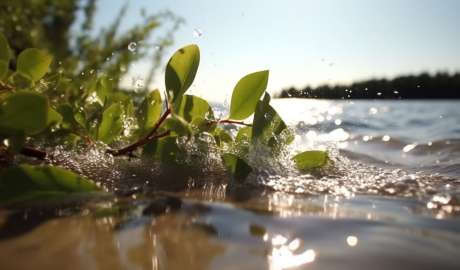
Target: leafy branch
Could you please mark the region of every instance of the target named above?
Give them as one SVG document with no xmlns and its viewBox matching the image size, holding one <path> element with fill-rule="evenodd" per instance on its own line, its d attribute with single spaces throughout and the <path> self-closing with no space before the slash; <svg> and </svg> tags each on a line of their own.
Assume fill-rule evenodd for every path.
<svg viewBox="0 0 460 270">
<path fill-rule="evenodd" d="M 187 156 L 181 144 L 183 139 L 196 144 L 197 150 L 205 152 L 210 148 L 218 150 L 224 167 L 233 178 L 244 179 L 255 170 L 248 159 L 251 144 L 261 144 L 271 149 L 270 154 L 275 158 L 285 146 L 292 142 L 293 138 L 291 131 L 270 103 L 270 96 L 266 91 L 269 75 L 269 70 L 255 72 L 242 77 L 234 87 L 228 117 L 216 119 L 212 108 L 204 98 L 186 94 L 194 81 L 200 61 L 200 51 L 197 45 L 188 45 L 177 50 L 168 61 L 165 74 L 165 111 L 159 89 L 141 95 L 117 90 L 107 75 L 88 77 L 84 87 L 84 95 L 67 95 L 68 88 L 63 87 L 68 78 L 51 69 L 53 57 L 45 51 L 33 48 L 22 51 L 18 56 L 16 70 L 9 70 L 10 52 L 6 39 L 0 34 L 0 47 L 1 87 L 8 87 L 11 91 L 6 92 L 0 100 L 0 148 L 3 153 L 17 153 L 44 161 L 54 158 L 48 152 L 29 146 L 43 139 L 70 146 L 80 143 L 95 144 L 101 142 L 109 146 L 106 153 L 116 156 L 132 156 L 137 149 L 144 157 L 163 163 L 170 163 L 180 167 Z M 21 165 L 10 168 L 0 175 L 0 201 L 18 199 L 9 190 L 14 183 L 13 178 L 20 178 L 21 183 L 36 181 L 43 184 L 38 194 L 61 194 L 58 187 L 47 183 L 49 177 L 63 177 L 58 180 L 72 186 L 63 193 L 82 191 L 87 192 L 96 190 L 89 179 L 84 179 L 85 187 L 80 187 L 79 176 L 54 166 L 37 166 Z M 327 153 L 322 151 L 306 151 L 295 155 L 291 158 L 301 172 L 323 167 L 328 161 Z M 237 125 L 237 135 L 233 136 L 220 127 L 221 123 Z M 117 149 L 110 147 L 121 141 L 132 141 L 127 146 Z M 14 189 L 19 194 L 36 195 L 36 190 L 16 190 L 22 187 Z M 203 145 L 196 139 L 205 134 L 212 138 Z M 67 88 L 56 96 L 49 93 Z M 243 121 L 253 115 L 252 124 Z"/>
</svg>

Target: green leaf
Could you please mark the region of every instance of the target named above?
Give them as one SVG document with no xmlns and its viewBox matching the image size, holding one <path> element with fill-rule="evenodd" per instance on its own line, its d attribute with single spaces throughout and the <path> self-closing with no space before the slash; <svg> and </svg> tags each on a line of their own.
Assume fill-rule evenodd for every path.
<svg viewBox="0 0 460 270">
<path fill-rule="evenodd" d="M 17 64 L 17 72 L 18 72 L 27 77 L 33 82 L 35 82 L 39 80 L 48 72 L 50 65 L 52 61 L 52 57 L 45 51 L 34 48 L 30 48 L 21 52 L 18 57 Z"/>
<path fill-rule="evenodd" d="M 57 110 L 62 117 L 62 123 L 63 127 L 68 129 L 78 127 L 79 125 L 76 121 L 74 115 L 73 109 L 71 105 L 69 104 L 60 104 L 57 108 Z"/>
<path fill-rule="evenodd" d="M 7 74 L 9 69 L 8 68 L 9 63 L 7 61 L 1 60 L 0 61 L 0 80 L 2 80 Z"/>
<path fill-rule="evenodd" d="M 173 95 L 172 103 L 174 103 L 180 100 L 182 96 L 185 92 L 191 85 L 196 75 L 200 60 L 200 54 L 199 47 L 193 44 L 184 47 L 175 52 L 167 64 L 165 75 L 165 81 L 167 92 L 172 91 Z"/>
<path fill-rule="evenodd" d="M 137 113 L 138 117 L 138 123 L 141 135 L 145 135 L 147 133 L 152 129 L 159 119 L 161 114 L 162 108 L 162 102 L 159 90 L 156 90 L 149 93 L 144 99 Z"/>
<path fill-rule="evenodd" d="M 27 135 L 34 135 L 44 130 L 48 124 L 49 111 L 47 98 L 40 94 L 33 92 L 25 91 L 21 91 L 10 95 L 0 104 L 0 134 L 6 134 L 23 133 Z"/>
<path fill-rule="evenodd" d="M 8 63 L 9 63 L 10 59 L 11 59 L 11 54 L 8 42 L 5 36 L 1 33 L 0 34 L 0 60 L 2 60 Z"/>
<path fill-rule="evenodd" d="M 295 163 L 298 169 L 302 171 L 308 170 L 321 167 L 325 165 L 327 163 L 328 157 L 327 152 L 323 151 L 305 151 L 294 156 L 292 159 Z"/>
<path fill-rule="evenodd" d="M 187 121 L 190 122 L 197 118 L 206 118 L 207 114 L 212 115 L 212 110 L 210 106 L 207 101 L 199 97 L 191 95 L 184 95 L 180 100 L 178 105 L 175 109 L 175 113 L 183 118 Z"/>
<path fill-rule="evenodd" d="M 233 140 L 232 136 L 223 129 L 218 127 L 213 131 L 213 135 L 217 144 L 217 145 L 222 146 L 225 144 L 229 144 L 233 142 Z"/>
<path fill-rule="evenodd" d="M 245 141 L 249 142 L 252 137 L 252 127 L 248 127 L 250 126 L 246 127 L 243 127 L 239 129 L 237 134 L 235 138 L 236 143 L 237 142 L 241 142 Z"/>
<path fill-rule="evenodd" d="M 6 169 L 0 176 L 0 201 L 4 203 L 14 203 L 42 199 L 49 199 L 55 197 L 60 197 L 67 196 L 74 193 L 84 193 L 102 190 L 95 184 L 91 180 L 59 167 L 47 166 L 20 165 Z"/>
<path fill-rule="evenodd" d="M 62 122 L 63 118 L 61 114 L 52 108 L 50 107 L 48 107 L 47 123 L 47 127 L 48 126 L 55 124 L 58 124 Z"/>
<path fill-rule="evenodd" d="M 192 120 L 191 125 L 198 129 L 201 132 L 212 132 L 216 129 L 217 125 L 217 122 L 212 120 L 209 120 L 201 117 L 197 117 Z"/>
<path fill-rule="evenodd" d="M 228 153 L 222 155 L 223 164 L 227 170 L 231 175 L 237 179 L 243 179 L 247 177 L 252 171 L 252 168 L 242 159 L 235 155 Z"/>
<path fill-rule="evenodd" d="M 269 105 L 270 97 L 268 93 L 266 93 L 263 100 L 258 101 L 254 116 L 252 134 L 252 141 L 254 142 L 258 141 L 263 143 L 269 146 L 274 150 L 281 145 L 290 143 L 293 139 L 291 135 L 288 131 L 287 126 L 285 123 L 275 110 L 274 108 Z"/>
<path fill-rule="evenodd" d="M 1 32 L 0 35 L 0 79 L 3 79 L 7 73 L 8 72 L 8 68 L 11 56 L 10 50 L 7 39 L 6 38 Z"/>
<path fill-rule="evenodd" d="M 23 89 L 30 88 L 33 84 L 32 80 L 26 75 L 23 74 L 18 72 L 14 72 L 10 78 L 10 79 L 14 85 L 17 89 Z"/>
<path fill-rule="evenodd" d="M 103 76 L 99 78 L 96 83 L 96 89 L 95 89 L 97 97 L 98 97 L 101 105 L 104 105 L 109 96 L 111 95 L 113 86 L 111 81 L 109 80 L 107 76 Z"/>
<path fill-rule="evenodd" d="M 146 145 L 144 148 L 143 155 L 146 156 L 151 157 L 156 160 L 169 164 L 179 164 L 184 163 L 184 150 L 180 149 L 177 143 L 177 136 L 167 136 L 169 137 L 164 137 Z"/>
<path fill-rule="evenodd" d="M 233 91 L 232 96 L 230 110 L 230 114 L 229 118 L 237 120 L 242 120 L 248 117 L 253 114 L 257 103 L 261 96 L 267 88 L 269 74 L 269 70 L 265 70 L 249 74 L 244 77 L 238 82 Z"/>
<path fill-rule="evenodd" d="M 190 137 L 193 131 L 189 123 L 187 122 L 181 117 L 177 115 L 174 115 L 165 120 L 165 122 L 163 126 L 165 129 L 170 130 L 175 134 L 179 136 L 185 136 Z"/>
<path fill-rule="evenodd" d="M 99 126 L 98 131 L 98 138 L 105 143 L 108 144 L 112 143 L 120 134 L 123 130 L 123 111 L 122 106 L 118 103 L 114 103 L 105 110 L 102 115 L 102 120 Z"/>
</svg>

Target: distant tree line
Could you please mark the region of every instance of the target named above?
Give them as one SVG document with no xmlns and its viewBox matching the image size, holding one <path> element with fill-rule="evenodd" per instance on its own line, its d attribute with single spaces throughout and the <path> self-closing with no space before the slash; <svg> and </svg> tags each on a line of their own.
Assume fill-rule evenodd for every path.
<svg viewBox="0 0 460 270">
<path fill-rule="evenodd" d="M 323 85 L 316 87 L 312 87 L 308 86 L 302 89 L 291 88 L 282 90 L 278 97 L 285 98 L 295 97 L 300 98 L 346 99 L 460 99 L 460 72 L 455 73 L 439 72 L 432 75 L 428 73 L 422 73 L 418 75 L 400 76 L 393 79 L 373 79 L 357 82 L 347 85 Z"/>
</svg>

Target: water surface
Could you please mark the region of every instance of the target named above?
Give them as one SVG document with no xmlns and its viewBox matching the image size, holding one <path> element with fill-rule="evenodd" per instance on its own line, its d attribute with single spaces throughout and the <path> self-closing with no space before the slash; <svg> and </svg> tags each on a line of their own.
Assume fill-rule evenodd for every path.
<svg viewBox="0 0 460 270">
<path fill-rule="evenodd" d="M 273 160 L 264 157 L 264 149 L 253 147 L 249 162 L 257 169 L 245 183 L 232 182 L 219 169 L 218 159 L 209 153 L 202 168 L 190 171 L 179 171 L 162 167 L 145 160 L 113 160 L 96 149 L 79 153 L 58 149 L 55 154 L 69 166 L 99 180 L 118 193 L 117 197 L 93 199 L 89 202 L 73 201 L 65 205 L 0 210 L 0 269 L 159 269 L 450 269 L 459 269 L 460 247 L 460 103 L 455 101 L 337 101 L 291 99 L 274 101 L 274 106 L 295 132 L 296 138 L 289 150 Z M 290 158 L 294 153 L 311 149 L 328 149 L 333 164 L 323 171 L 312 174 L 300 174 L 293 169 Z"/>
</svg>

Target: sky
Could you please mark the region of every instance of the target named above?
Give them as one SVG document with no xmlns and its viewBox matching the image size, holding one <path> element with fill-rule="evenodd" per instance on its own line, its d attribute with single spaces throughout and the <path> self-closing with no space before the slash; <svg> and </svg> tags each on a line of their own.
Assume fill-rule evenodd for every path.
<svg viewBox="0 0 460 270">
<path fill-rule="evenodd" d="M 440 71 L 460 71 L 460 0 L 324 0 L 320 1 L 300 0 L 234 0 L 230 1 L 216 0 L 130 0 L 128 11 L 121 25 L 126 28 L 142 21 L 139 10 L 144 7 L 148 14 L 168 10 L 185 19 L 185 24 L 175 33 L 175 43 L 166 54 L 165 62 L 176 49 L 193 42 L 200 47 L 201 57 L 199 70 L 191 89 L 192 94 L 201 96 L 213 101 L 229 101 L 234 86 L 240 78 L 249 73 L 266 69 L 270 70 L 268 92 L 275 93 L 290 86 L 301 87 L 311 85 L 345 83 L 376 77 L 393 77 L 398 75 Z M 98 4 L 98 12 L 95 23 L 96 27 L 108 26 L 116 15 L 120 7 L 128 1 L 121 0 L 100 0 Z M 140 63 L 130 71 L 129 77 L 142 77 L 147 71 L 147 63 Z M 159 74 L 151 87 L 164 89 L 164 75 Z"/>
</svg>

